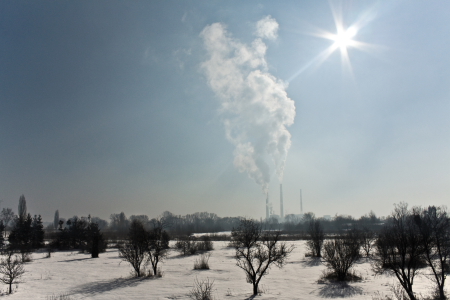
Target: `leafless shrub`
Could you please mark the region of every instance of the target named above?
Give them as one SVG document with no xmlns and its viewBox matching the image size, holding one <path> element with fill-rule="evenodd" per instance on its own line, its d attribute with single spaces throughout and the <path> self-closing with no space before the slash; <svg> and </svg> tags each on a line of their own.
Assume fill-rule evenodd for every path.
<svg viewBox="0 0 450 300">
<path fill-rule="evenodd" d="M 213 300 L 214 298 L 212 294 L 213 288 L 214 280 L 210 281 L 209 278 L 200 281 L 196 278 L 194 282 L 194 286 L 189 295 L 190 298 L 196 300 Z"/>
<path fill-rule="evenodd" d="M 198 270 L 199 269 L 210 269 L 209 265 L 209 261 L 210 255 L 209 253 L 207 254 L 201 254 L 199 258 L 195 260 L 194 265 L 194 269 Z"/>
<path fill-rule="evenodd" d="M 322 272 L 322 273 L 319 279 L 318 279 L 317 283 L 322 284 L 326 283 L 326 281 L 339 281 L 339 279 L 337 275 L 334 271 L 327 269 Z M 362 277 L 352 270 L 349 270 L 346 276 L 346 277 L 345 281 L 349 281 L 354 282 L 363 280 L 362 279 Z"/>
<path fill-rule="evenodd" d="M 387 295 L 385 295 L 381 293 L 378 291 L 372 296 L 372 300 L 394 300 L 393 298 Z"/>
<path fill-rule="evenodd" d="M 308 249 L 311 254 L 311 256 L 317 257 L 321 257 L 321 252 L 324 241 L 324 233 L 323 228 L 319 220 L 312 218 L 309 222 L 307 231 L 308 239 L 306 244 Z"/>
<path fill-rule="evenodd" d="M 197 250 L 202 251 L 210 251 L 214 249 L 213 246 L 213 242 L 212 242 L 210 237 L 205 235 L 201 239 L 201 241 L 199 241 L 195 244 L 197 244 Z"/>
<path fill-rule="evenodd" d="M 52 294 L 51 296 L 47 296 L 47 300 L 70 300 L 72 299 L 67 293 L 63 293 L 58 295 Z"/>
<path fill-rule="evenodd" d="M 3 277 L 0 277 L 0 281 L 4 283 L 9 285 L 9 294 L 13 293 L 12 292 L 12 284 L 17 282 L 17 281 L 25 272 L 22 260 L 17 254 L 13 256 L 13 252 L 8 252 L 5 258 L 0 260 L 0 273 Z"/>
<path fill-rule="evenodd" d="M 370 229 L 366 227 L 362 227 L 364 228 L 361 231 L 361 236 L 360 234 L 361 240 L 361 246 L 364 252 L 366 257 L 370 257 L 371 252 L 374 245 L 374 241 L 376 240 L 376 236 L 374 232 Z"/>
<path fill-rule="evenodd" d="M 23 263 L 32 262 L 33 260 L 32 255 L 29 253 L 22 253 L 22 254 L 21 258 Z"/>
<path fill-rule="evenodd" d="M 359 231 L 354 230 L 350 230 L 342 236 L 326 242 L 324 245 L 323 258 L 325 261 L 328 268 L 332 271 L 332 275 L 339 281 L 347 281 L 349 272 L 355 262 L 360 258 L 360 240 Z"/>
<path fill-rule="evenodd" d="M 198 249 L 198 245 L 197 241 L 194 240 L 193 237 L 190 236 L 184 239 L 179 239 L 175 244 L 175 248 L 183 255 L 193 255 L 197 253 Z"/>
</svg>

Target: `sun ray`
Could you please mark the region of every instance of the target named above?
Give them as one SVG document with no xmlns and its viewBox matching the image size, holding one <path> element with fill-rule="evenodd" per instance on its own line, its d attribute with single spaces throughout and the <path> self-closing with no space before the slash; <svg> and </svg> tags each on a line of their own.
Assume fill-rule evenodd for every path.
<svg viewBox="0 0 450 300">
<path fill-rule="evenodd" d="M 382 47 L 358 41 L 355 39 L 361 29 L 372 21 L 375 17 L 375 6 L 362 13 L 354 23 L 347 27 L 345 25 L 343 20 L 342 7 L 340 6 L 334 5 L 330 1 L 331 10 L 334 20 L 336 33 L 332 33 L 316 27 L 315 32 L 310 33 L 311 35 L 330 40 L 332 43 L 331 45 L 308 62 L 288 79 L 289 83 L 308 69 L 314 66 L 320 66 L 326 60 L 336 51 L 339 49 L 341 58 L 342 71 L 348 72 L 348 75 L 354 80 L 353 68 L 350 60 L 349 49 L 352 48 L 364 51 L 368 51 Z"/>
</svg>

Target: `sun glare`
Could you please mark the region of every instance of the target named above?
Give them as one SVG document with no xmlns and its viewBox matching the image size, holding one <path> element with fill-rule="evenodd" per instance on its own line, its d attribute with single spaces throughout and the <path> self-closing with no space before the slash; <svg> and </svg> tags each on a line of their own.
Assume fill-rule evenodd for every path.
<svg viewBox="0 0 450 300">
<path fill-rule="evenodd" d="M 345 49 L 353 45 L 354 43 L 353 37 L 356 35 L 357 31 L 358 30 L 354 27 L 350 27 L 346 30 L 341 30 L 343 29 L 338 30 L 337 34 L 332 37 L 332 41 L 334 39 L 336 48 Z"/>
<path fill-rule="evenodd" d="M 340 49 L 340 53 L 343 70 L 349 73 L 352 78 L 353 76 L 353 72 L 349 54 L 349 49 L 352 48 L 365 51 L 373 50 L 378 46 L 362 42 L 355 39 L 360 29 L 364 27 L 374 19 L 376 12 L 376 6 L 371 7 L 366 11 L 361 13 L 356 20 L 350 26 L 346 27 L 343 19 L 342 7 L 331 5 L 331 9 L 334 19 L 336 33 L 332 33 L 319 28 L 315 28 L 314 32 L 310 32 L 311 35 L 330 40 L 331 44 L 325 49 L 309 61 L 288 79 L 289 83 L 308 69 L 315 66 L 319 66 L 329 58 L 332 54 Z"/>
</svg>

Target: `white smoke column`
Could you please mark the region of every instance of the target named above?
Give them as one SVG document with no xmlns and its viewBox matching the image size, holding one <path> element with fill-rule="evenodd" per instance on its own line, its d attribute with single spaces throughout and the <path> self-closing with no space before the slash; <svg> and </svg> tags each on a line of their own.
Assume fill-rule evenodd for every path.
<svg viewBox="0 0 450 300">
<path fill-rule="evenodd" d="M 285 90 L 288 85 L 268 73 L 265 55 L 267 47 L 262 39 L 277 39 L 278 23 L 272 17 L 268 16 L 257 22 L 255 34 L 257 38 L 249 45 L 243 44 L 232 37 L 222 23 L 215 23 L 204 28 L 201 35 L 210 59 L 202 63 L 202 67 L 207 77 L 209 85 L 221 101 L 221 111 L 225 126 L 227 139 L 235 145 L 234 158 L 234 164 L 240 172 L 247 172 L 249 176 L 262 186 L 264 193 L 268 192 L 271 170 L 266 158 L 271 157 L 275 165 L 277 175 L 281 183 L 287 154 L 291 144 L 291 136 L 286 127 L 293 124 L 295 113 L 294 101 L 289 98 Z"/>
</svg>

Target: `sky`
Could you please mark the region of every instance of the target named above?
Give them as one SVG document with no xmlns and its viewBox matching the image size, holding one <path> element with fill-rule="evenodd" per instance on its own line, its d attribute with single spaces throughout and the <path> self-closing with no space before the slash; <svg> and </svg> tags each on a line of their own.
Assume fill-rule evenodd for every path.
<svg viewBox="0 0 450 300">
<path fill-rule="evenodd" d="M 316 216 L 348 214 L 357 217 L 373 211 L 380 216 L 389 215 L 394 203 L 405 202 L 412 206 L 448 205 L 450 192 L 450 41 L 449 2 L 442 1 L 65 1 L 0 1 L 0 201 L 0 207 L 11 207 L 16 212 L 20 195 L 24 194 L 30 214 L 40 214 L 50 222 L 56 209 L 63 218 L 92 215 L 107 219 L 111 213 L 144 214 L 155 217 L 166 211 L 181 215 L 204 211 L 226 216 L 264 217 L 266 193 L 276 214 L 280 213 L 279 198 L 282 181 L 285 214 L 300 214 L 300 190 L 302 190 L 303 212 L 314 212 Z"/>
</svg>

